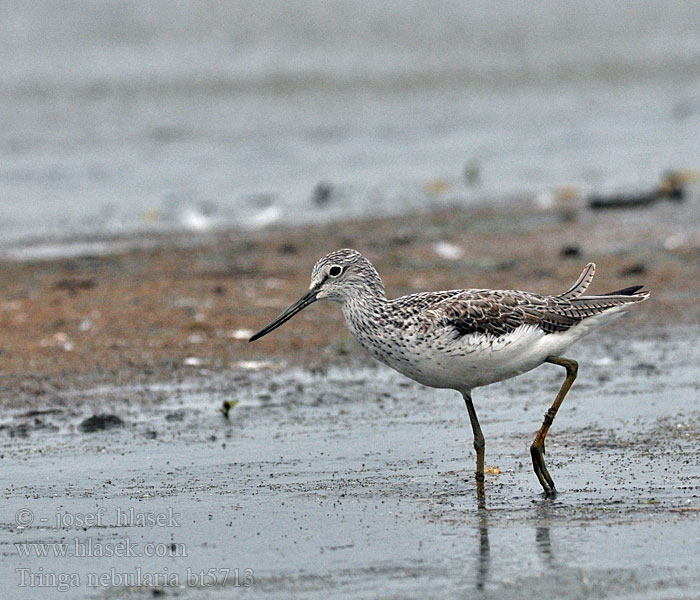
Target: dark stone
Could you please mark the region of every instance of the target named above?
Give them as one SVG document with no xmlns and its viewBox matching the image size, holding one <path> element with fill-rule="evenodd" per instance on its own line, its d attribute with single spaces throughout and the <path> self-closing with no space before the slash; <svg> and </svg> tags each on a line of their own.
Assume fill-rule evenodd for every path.
<svg viewBox="0 0 700 600">
<path fill-rule="evenodd" d="M 588 199 L 589 208 L 594 210 L 607 209 L 618 209 L 644 207 L 651 205 L 659 199 L 659 193 L 656 190 L 648 192 L 642 192 L 630 194 L 615 194 L 608 196 L 591 195 Z"/>
<path fill-rule="evenodd" d="M 319 182 L 315 188 L 312 195 L 312 202 L 318 206 L 324 206 L 328 204 L 331 199 L 333 191 L 332 184 L 325 182 Z"/>
<path fill-rule="evenodd" d="M 99 415 L 94 415 L 85 419 L 80 423 L 79 428 L 83 433 L 90 433 L 124 426 L 124 422 L 118 416 L 111 414 L 101 414 Z"/>
<path fill-rule="evenodd" d="M 625 277 L 645 274 L 647 271 L 647 266 L 643 263 L 636 263 L 624 268 L 619 271 L 620 276 Z"/>
<path fill-rule="evenodd" d="M 58 281 L 53 285 L 54 289 L 67 291 L 73 295 L 80 291 L 88 290 L 95 287 L 96 283 L 94 279 L 65 278 Z"/>
<path fill-rule="evenodd" d="M 576 245 L 566 245 L 561 248 L 560 252 L 560 256 L 564 258 L 573 258 L 580 257 L 581 253 L 580 247 Z"/>
</svg>

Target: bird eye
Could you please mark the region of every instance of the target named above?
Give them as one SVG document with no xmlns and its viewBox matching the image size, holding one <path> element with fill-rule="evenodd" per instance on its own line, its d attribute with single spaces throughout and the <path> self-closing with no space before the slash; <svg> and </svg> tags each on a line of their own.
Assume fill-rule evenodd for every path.
<svg viewBox="0 0 700 600">
<path fill-rule="evenodd" d="M 329 270 L 329 275 L 333 277 L 337 277 L 341 274 L 343 270 L 340 266 L 334 265 Z"/>
</svg>

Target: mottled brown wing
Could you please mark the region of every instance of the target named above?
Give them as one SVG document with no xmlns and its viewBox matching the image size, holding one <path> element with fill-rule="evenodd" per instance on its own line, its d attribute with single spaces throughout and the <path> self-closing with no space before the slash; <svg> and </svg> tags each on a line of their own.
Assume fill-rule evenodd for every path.
<svg viewBox="0 0 700 600">
<path fill-rule="evenodd" d="M 441 302 L 425 314 L 437 324 L 452 327 L 458 337 L 473 334 L 478 334 L 499 337 L 508 334 L 525 325 L 537 327 L 547 333 L 567 330 L 582 320 L 585 316 L 577 314 L 568 314 L 561 310 L 562 304 L 556 298 L 513 291 L 483 290 L 469 290 Z"/>
</svg>

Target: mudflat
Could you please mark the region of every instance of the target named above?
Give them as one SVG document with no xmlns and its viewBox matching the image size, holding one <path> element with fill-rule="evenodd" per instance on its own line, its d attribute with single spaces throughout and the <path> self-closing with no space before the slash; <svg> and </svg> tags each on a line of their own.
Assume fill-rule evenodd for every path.
<svg viewBox="0 0 700 600">
<path fill-rule="evenodd" d="M 700 592 L 700 410 L 697 372 L 700 248 L 693 224 L 696 204 L 661 205 L 642 212 L 561 214 L 522 208 L 428 211 L 408 217 L 196 236 L 173 235 L 134 242 L 130 250 L 67 259 L 3 261 L 0 452 L 4 501 L 0 510 L 0 578 L 13 597 L 132 597 L 439 597 L 648 598 L 692 597 Z M 545 500 L 531 468 L 528 446 L 560 384 L 561 369 L 547 365 L 518 378 L 475 391 L 474 400 L 486 436 L 487 510 L 477 510 L 469 420 L 458 393 L 424 388 L 367 359 L 345 330 L 337 306 L 316 305 L 253 346 L 246 337 L 305 291 L 312 263 L 328 250 L 351 246 L 371 257 L 392 296 L 427 289 L 466 287 L 517 288 L 540 292 L 564 291 L 590 259 L 599 266 L 591 293 L 644 282 L 653 297 L 623 318 L 579 343 L 570 355 L 580 361 L 580 373 L 547 439 L 547 460 L 561 494 Z"/>
</svg>

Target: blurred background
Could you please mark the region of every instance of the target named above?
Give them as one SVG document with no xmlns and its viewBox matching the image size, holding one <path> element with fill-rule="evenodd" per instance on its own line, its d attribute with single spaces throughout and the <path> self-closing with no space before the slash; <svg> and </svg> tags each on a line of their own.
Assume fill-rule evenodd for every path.
<svg viewBox="0 0 700 600">
<path fill-rule="evenodd" d="M 94 2 L 40 0 L 0 3 L 0 239 L 5 247 L 28 240 L 138 233 L 143 231 L 227 227 L 257 228 L 271 224 L 404 212 L 447 204 L 537 197 L 563 187 L 585 195 L 625 186 L 653 187 L 666 169 L 697 169 L 700 155 L 700 3 L 677 0 L 630 3 L 603 1 L 459 2 L 293 0 L 145 2 L 119 0 Z"/>
<path fill-rule="evenodd" d="M 0 0 L 0 407 L 0 463 L 5 482 L 0 521 L 0 582 L 15 582 L 12 599 L 33 597 L 57 575 L 120 575 L 223 571 L 232 575 L 223 595 L 202 579 L 195 592 L 120 583 L 109 590 L 86 584 L 69 597 L 237 597 L 234 576 L 254 568 L 258 597 L 440 597 L 519 598 L 698 598 L 700 542 L 700 383 L 700 1 L 284 0 Z M 582 369 L 547 442 L 554 477 L 565 493 L 557 502 L 542 498 L 529 465 L 528 446 L 563 377 L 554 366 L 479 391 L 475 399 L 487 439 L 488 512 L 474 510 L 471 439 L 464 403 L 454 391 L 427 390 L 380 366 L 353 340 L 336 305 L 320 302 L 252 345 L 247 339 L 308 290 L 311 267 L 325 252 L 354 246 L 375 263 L 390 297 L 421 291 L 472 287 L 562 293 L 590 260 L 598 266 L 591 294 L 644 284 L 652 299 L 571 350 Z M 45 518 L 134 509 L 148 518 L 182 512 L 184 527 L 51 527 Z M 167 554 L 108 557 L 98 550 L 130 542 L 168 547 Z M 68 563 L 53 544 L 94 546 L 96 551 Z M 16 586 L 29 566 L 33 585 Z M 186 539 L 187 557 L 172 552 Z M 26 510 L 35 522 L 16 520 Z"/>
</svg>

